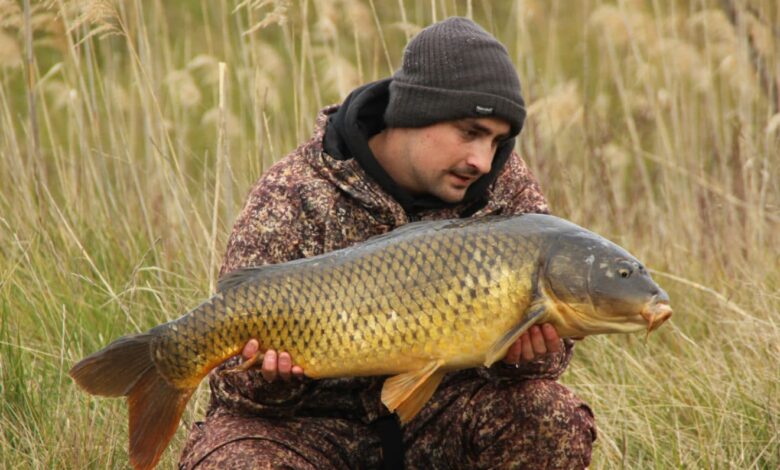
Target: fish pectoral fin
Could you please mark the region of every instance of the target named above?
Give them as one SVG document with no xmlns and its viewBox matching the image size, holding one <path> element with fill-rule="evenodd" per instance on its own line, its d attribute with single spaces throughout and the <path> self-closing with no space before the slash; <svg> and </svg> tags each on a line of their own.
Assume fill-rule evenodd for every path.
<svg viewBox="0 0 780 470">
<path fill-rule="evenodd" d="M 229 369 L 225 369 L 219 372 L 220 377 L 224 377 L 233 374 L 242 373 L 247 371 L 253 368 L 258 364 L 262 365 L 262 362 L 265 355 L 265 351 L 261 352 L 258 350 L 252 357 L 244 361 L 235 367 Z"/>
<path fill-rule="evenodd" d="M 382 401 L 388 409 L 397 413 L 403 423 L 410 421 L 422 408 L 434 393 L 446 372 L 440 369 L 444 362 L 440 359 L 430 362 L 420 369 L 396 375 L 387 379 L 384 383 L 381 394 Z"/>
<path fill-rule="evenodd" d="M 543 304 L 530 308 L 530 311 L 520 323 L 508 331 L 492 345 L 486 354 L 484 365 L 488 367 L 505 356 L 508 349 L 522 334 L 540 318 L 545 311 L 545 306 Z"/>
</svg>

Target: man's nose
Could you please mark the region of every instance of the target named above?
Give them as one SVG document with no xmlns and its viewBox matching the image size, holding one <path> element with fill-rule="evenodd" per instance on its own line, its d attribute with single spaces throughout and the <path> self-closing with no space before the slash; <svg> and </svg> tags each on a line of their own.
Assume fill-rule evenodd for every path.
<svg viewBox="0 0 780 470">
<path fill-rule="evenodd" d="M 472 147 L 467 163 L 473 168 L 481 174 L 488 174 L 491 168 L 496 149 L 492 144 L 476 144 Z"/>
</svg>

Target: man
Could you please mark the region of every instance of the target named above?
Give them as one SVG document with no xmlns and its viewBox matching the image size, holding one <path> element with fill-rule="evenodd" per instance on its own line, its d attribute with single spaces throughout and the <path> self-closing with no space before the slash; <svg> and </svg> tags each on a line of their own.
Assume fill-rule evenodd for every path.
<svg viewBox="0 0 780 470">
<path fill-rule="evenodd" d="M 319 116 L 313 137 L 270 169 L 255 185 L 230 237 L 221 275 L 241 267 L 283 262 L 346 247 L 415 220 L 422 220 L 548 211 L 533 175 L 512 148 L 526 116 L 519 81 L 505 47 L 476 24 L 464 18 L 451 18 L 422 30 L 405 48 L 402 68 L 391 78 L 365 85 L 352 92 L 341 106 L 327 107 Z M 379 400 L 383 376 L 310 381 L 286 352 L 264 351 L 261 370 L 210 377 L 212 396 L 205 422 L 195 424 L 181 458 L 181 468 L 299 468 L 303 469 L 380 468 L 583 468 L 588 465 L 595 431 L 591 409 L 555 380 L 571 359 L 572 342 L 560 340 L 551 325 L 535 326 L 511 347 L 505 359 L 491 367 L 449 373 L 423 410 L 402 428 Z M 244 360 L 262 352 L 254 339 L 244 347 Z M 239 364 L 236 357 L 219 370 Z"/>
</svg>

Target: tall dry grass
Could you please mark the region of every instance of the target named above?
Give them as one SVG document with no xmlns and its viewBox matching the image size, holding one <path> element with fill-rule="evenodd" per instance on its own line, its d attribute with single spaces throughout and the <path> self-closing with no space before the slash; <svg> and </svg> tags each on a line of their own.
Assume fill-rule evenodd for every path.
<svg viewBox="0 0 780 470">
<path fill-rule="evenodd" d="M 646 342 L 636 337 L 594 337 L 583 342 L 563 380 L 592 405 L 600 427 L 593 468 L 780 468 L 780 135 L 780 9 L 773 0 L 621 0 L 481 2 L 443 0 L 426 2 L 330 1 L 66 1 L 1 1 L 0 13 L 0 468 L 126 468 L 126 417 L 122 401 L 93 398 L 79 392 L 65 373 L 74 361 L 118 336 L 174 318 L 209 295 L 230 226 L 251 183 L 272 163 L 309 135 L 318 107 L 341 100 L 355 85 L 387 76 L 399 63 L 404 42 L 424 25 L 452 14 L 472 16 L 507 45 L 520 73 L 530 113 L 518 147 L 540 179 L 555 212 L 614 239 L 645 260 L 672 297 L 677 316 Z M 162 465 L 173 467 L 188 424 L 202 415 L 208 392 L 201 388 Z"/>
</svg>

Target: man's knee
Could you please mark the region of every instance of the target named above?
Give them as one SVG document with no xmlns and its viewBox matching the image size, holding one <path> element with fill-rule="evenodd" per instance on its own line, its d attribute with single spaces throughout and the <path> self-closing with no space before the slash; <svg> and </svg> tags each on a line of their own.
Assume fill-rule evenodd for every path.
<svg viewBox="0 0 780 470">
<path fill-rule="evenodd" d="M 486 464 L 497 463 L 503 468 L 583 468 L 589 465 L 592 445 L 596 438 L 595 420 L 590 408 L 567 388 L 552 380 L 532 380 L 516 383 L 490 384 L 478 396 L 480 403 L 480 415 L 478 419 L 477 448 L 481 449 L 478 459 Z"/>
<path fill-rule="evenodd" d="M 528 380 L 507 389 L 508 401 L 513 404 L 514 411 L 513 415 L 526 421 L 533 420 L 538 424 L 538 428 L 551 436 L 556 436 L 563 439 L 572 438 L 581 436 L 591 443 L 596 439 L 595 419 L 590 407 L 578 397 L 568 388 L 553 380 Z"/>
<path fill-rule="evenodd" d="M 290 418 L 281 420 L 223 415 L 209 418 L 205 423 L 198 423 L 193 426 L 187 443 L 181 455 L 179 468 L 189 470 L 234 469 L 331 469 L 368 467 L 379 455 L 379 440 L 371 435 L 362 423 L 338 419 L 302 418 Z"/>
<path fill-rule="evenodd" d="M 225 422 L 207 423 L 194 423 L 186 445 L 182 452 L 179 466 L 179 470 L 256 469 L 312 469 L 316 468 L 290 446 L 266 436 L 265 429 L 245 429 L 240 419 Z"/>
<path fill-rule="evenodd" d="M 318 468 L 287 446 L 265 439 L 254 439 L 248 438 L 227 443 L 213 450 L 202 458 L 192 468 L 196 470 L 228 470 L 232 469 L 275 470 L 291 469 L 300 470 L 314 470 Z"/>
</svg>

